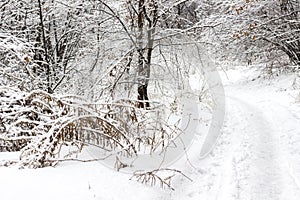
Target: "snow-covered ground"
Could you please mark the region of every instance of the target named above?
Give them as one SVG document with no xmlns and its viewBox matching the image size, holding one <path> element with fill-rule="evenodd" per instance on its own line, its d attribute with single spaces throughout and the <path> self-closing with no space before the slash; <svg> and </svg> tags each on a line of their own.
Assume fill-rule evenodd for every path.
<svg viewBox="0 0 300 200">
<path fill-rule="evenodd" d="M 213 151 L 204 159 L 199 158 L 201 140 L 196 139 L 188 153 L 171 168 L 177 168 L 194 181 L 192 181 L 180 176 L 175 177 L 172 183 L 175 191 L 153 187 L 143 185 L 130 179 L 131 174 L 118 173 L 103 166 L 98 162 L 82 162 L 68 161 L 60 163 L 55 168 L 33 169 L 19 169 L 15 167 L 0 167 L 0 199 L 7 200 L 29 199 L 34 200 L 42 199 L 46 200 L 85 199 L 95 199 L 99 200 L 122 199 L 152 200 L 157 199 L 186 199 L 197 200 L 202 199 L 209 200 L 213 199 L 226 200 L 298 200 L 300 196 L 300 108 L 299 97 L 300 85 L 294 84 L 295 75 L 283 75 L 269 79 L 257 78 L 256 71 L 244 68 L 236 70 L 227 70 L 226 74 L 221 72 L 226 95 L 226 111 L 224 124 L 216 145 Z M 6 159 L 12 159 L 16 157 L 17 153 L 0 153 L 0 161 Z"/>
</svg>

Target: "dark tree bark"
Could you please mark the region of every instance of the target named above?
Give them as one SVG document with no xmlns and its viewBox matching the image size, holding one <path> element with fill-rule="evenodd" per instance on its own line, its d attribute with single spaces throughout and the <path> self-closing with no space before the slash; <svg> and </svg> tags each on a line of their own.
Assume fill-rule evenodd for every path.
<svg viewBox="0 0 300 200">
<path fill-rule="evenodd" d="M 139 33 L 138 38 L 138 72 L 139 80 L 138 93 L 139 107 L 146 108 L 150 107 L 148 95 L 148 88 L 151 70 L 151 61 L 153 49 L 155 28 L 158 20 L 157 5 L 156 0 L 150 0 L 146 3 L 148 3 L 148 7 L 147 9 L 145 0 L 140 0 L 138 7 L 138 29 Z M 143 46 L 144 33 L 144 29 L 146 29 L 146 36 L 147 42 L 145 50 Z"/>
</svg>

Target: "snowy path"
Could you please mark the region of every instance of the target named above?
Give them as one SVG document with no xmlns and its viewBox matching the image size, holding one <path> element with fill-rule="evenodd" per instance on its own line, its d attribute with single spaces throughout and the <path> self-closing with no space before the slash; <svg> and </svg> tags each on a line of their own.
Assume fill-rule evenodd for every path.
<svg viewBox="0 0 300 200">
<path fill-rule="evenodd" d="M 259 99 L 253 98 L 252 100 L 249 96 L 235 97 L 236 96 L 241 96 L 241 93 L 231 91 L 227 97 L 228 109 L 227 126 L 229 127 L 224 134 L 231 138 L 231 143 L 228 147 L 227 155 L 224 155 L 222 169 L 221 180 L 218 187 L 220 188 L 215 199 L 262 199 L 267 200 L 298 199 L 300 194 L 300 189 L 297 176 L 291 172 L 290 168 L 291 164 L 299 169 L 297 163 L 293 164 L 293 160 L 289 159 L 287 149 L 282 138 L 284 133 L 279 130 L 277 126 L 283 122 L 277 119 L 272 119 L 272 115 L 276 114 L 280 115 L 287 110 L 281 110 L 276 106 L 277 111 L 275 113 L 259 107 Z M 268 107 L 274 107 L 270 101 Z"/>
<path fill-rule="evenodd" d="M 299 105 L 294 105 L 293 99 L 288 92 L 284 92 L 286 87 L 290 87 L 291 76 L 281 82 L 268 85 L 267 81 L 257 82 L 248 81 L 245 77 L 240 79 L 226 83 L 225 89 L 226 97 L 226 109 L 225 120 L 221 135 L 219 137 L 215 148 L 211 154 L 206 158 L 198 161 L 194 160 L 193 165 L 197 167 L 189 174 L 196 182 L 192 183 L 184 182 L 182 189 L 172 195 L 172 199 L 183 199 L 232 200 L 298 200 L 300 196 L 300 118 Z"/>
<path fill-rule="evenodd" d="M 213 159 L 219 159 L 218 163 L 220 172 L 218 175 L 218 180 L 214 187 L 211 199 L 229 200 L 230 199 L 242 199 L 284 200 L 299 199 L 300 191 L 300 164 L 299 160 L 300 138 L 299 134 L 300 120 L 295 113 L 290 111 L 288 102 L 278 96 L 273 96 L 272 90 L 268 88 L 260 89 L 259 86 L 249 87 L 249 84 L 244 85 L 239 82 L 226 85 L 226 119 L 222 134 L 219 139 L 217 147 L 214 153 Z M 282 102 L 287 105 L 281 105 Z"/>
</svg>

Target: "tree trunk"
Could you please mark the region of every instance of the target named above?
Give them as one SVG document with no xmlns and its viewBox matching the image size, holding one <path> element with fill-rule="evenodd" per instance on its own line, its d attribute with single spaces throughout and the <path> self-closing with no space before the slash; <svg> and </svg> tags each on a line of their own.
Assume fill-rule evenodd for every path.
<svg viewBox="0 0 300 200">
<path fill-rule="evenodd" d="M 143 45 L 143 40 L 144 30 L 143 32 L 144 24 L 144 18 L 145 18 L 143 9 L 145 4 L 144 0 L 139 0 L 138 5 L 138 36 L 137 40 L 138 50 L 138 85 L 138 95 L 139 105 L 137 105 L 141 108 L 145 108 L 150 106 L 149 104 L 149 100 L 147 92 L 147 89 L 148 85 L 146 79 L 147 81 L 146 70 L 147 66 L 145 62 L 144 52 Z"/>
<path fill-rule="evenodd" d="M 41 33 L 43 46 L 44 52 L 44 58 L 41 59 L 44 59 L 43 67 L 46 71 L 46 75 L 47 81 L 46 79 L 47 88 L 47 92 L 49 93 L 53 93 L 51 86 L 50 74 L 50 70 L 48 54 L 47 47 L 47 43 L 45 34 L 45 30 L 43 18 L 42 5 L 40 0 L 38 0 L 39 11 L 40 23 Z"/>
<path fill-rule="evenodd" d="M 150 107 L 148 95 L 148 88 L 150 76 L 151 68 L 151 62 L 154 40 L 155 26 L 157 22 L 158 15 L 157 14 L 157 6 L 155 2 L 148 2 L 150 6 L 151 11 L 147 10 L 145 4 L 145 0 L 140 0 L 138 10 L 138 29 L 139 33 L 138 38 L 138 73 L 139 81 L 138 92 L 139 108 L 146 108 Z M 143 43 L 142 38 L 143 40 L 144 34 L 143 29 L 145 26 L 147 29 L 147 44 L 146 49 L 143 49 Z M 146 22 L 147 20 L 147 26 Z"/>
</svg>

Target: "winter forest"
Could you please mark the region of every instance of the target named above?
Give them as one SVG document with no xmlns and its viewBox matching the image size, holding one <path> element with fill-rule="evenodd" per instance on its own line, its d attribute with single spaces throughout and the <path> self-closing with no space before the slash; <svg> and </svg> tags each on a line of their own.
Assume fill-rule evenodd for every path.
<svg viewBox="0 0 300 200">
<path fill-rule="evenodd" d="M 0 199 L 125 199 L 221 199 L 271 199 L 298 199 L 300 190 L 300 0 L 295 0 L 0 0 L 0 178 Z"/>
</svg>

